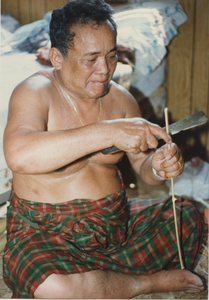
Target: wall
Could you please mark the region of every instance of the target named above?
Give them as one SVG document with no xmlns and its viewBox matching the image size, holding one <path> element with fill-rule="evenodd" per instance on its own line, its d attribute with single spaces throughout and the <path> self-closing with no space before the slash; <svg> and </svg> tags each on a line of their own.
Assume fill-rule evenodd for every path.
<svg viewBox="0 0 209 300">
<path fill-rule="evenodd" d="M 208 117 L 209 115 L 209 0 L 180 0 L 181 3 L 188 17 L 188 21 L 179 27 L 179 35 L 174 38 L 168 48 L 169 52 L 167 62 L 168 60 L 168 74 L 167 83 L 168 105 L 169 111 L 171 114 L 172 121 L 175 121 L 185 117 L 199 110 L 203 110 Z M 183 143 L 187 152 L 192 156 L 198 155 L 200 156 L 209 162 L 209 121 L 206 125 L 202 126 L 198 129 L 193 129 L 182 135 Z"/>
<path fill-rule="evenodd" d="M 64 5 L 71 0 L 1 0 L 1 9 L 2 13 L 10 13 L 23 25 L 42 19 L 45 14 L 46 13 Z M 125 3 L 129 1 L 123 0 L 108 0 L 107 3 Z"/>
<path fill-rule="evenodd" d="M 2 0 L 1 3 L 1 12 L 4 13 L 10 13 L 23 25 L 42 19 L 45 14 L 47 12 L 62 6 L 66 4 L 69 1 L 65 0 Z"/>
</svg>

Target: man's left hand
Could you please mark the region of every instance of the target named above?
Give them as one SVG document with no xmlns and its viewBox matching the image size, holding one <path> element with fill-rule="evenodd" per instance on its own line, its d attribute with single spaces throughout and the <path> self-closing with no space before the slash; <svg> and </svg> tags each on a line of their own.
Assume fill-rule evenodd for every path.
<svg viewBox="0 0 209 300">
<path fill-rule="evenodd" d="M 170 145 L 170 149 L 168 149 L 168 144 L 163 145 L 161 148 L 157 149 L 155 153 L 152 157 L 151 165 L 157 172 L 160 176 L 166 179 L 175 178 L 180 176 L 183 171 L 184 167 L 184 161 L 181 152 L 175 143 L 171 143 Z"/>
</svg>

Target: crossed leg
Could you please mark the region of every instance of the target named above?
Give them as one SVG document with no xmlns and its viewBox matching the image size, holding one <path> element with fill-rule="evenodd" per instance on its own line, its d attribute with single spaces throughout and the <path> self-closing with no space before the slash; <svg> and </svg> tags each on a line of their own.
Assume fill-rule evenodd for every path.
<svg viewBox="0 0 209 300">
<path fill-rule="evenodd" d="M 186 292 L 195 293 L 204 290 L 204 286 L 202 280 L 197 276 L 187 270 L 164 270 L 151 275 L 130 275 L 112 271 L 97 270 L 88 272 L 70 275 L 60 275 L 52 274 L 38 287 L 34 293 L 34 298 L 76 298 L 83 299 L 92 298 L 103 299 L 107 298 L 111 299 L 115 298 L 120 299 L 126 299 L 131 298 L 140 294 L 147 294 L 157 292 L 186 291 Z"/>
</svg>

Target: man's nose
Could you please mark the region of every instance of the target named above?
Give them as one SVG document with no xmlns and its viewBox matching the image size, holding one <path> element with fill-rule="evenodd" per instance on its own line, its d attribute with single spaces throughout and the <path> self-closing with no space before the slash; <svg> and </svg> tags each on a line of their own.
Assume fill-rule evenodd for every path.
<svg viewBox="0 0 209 300">
<path fill-rule="evenodd" d="M 98 63 L 98 65 L 97 72 L 101 74 L 108 74 L 110 71 L 109 63 L 107 58 L 101 58 Z"/>
</svg>

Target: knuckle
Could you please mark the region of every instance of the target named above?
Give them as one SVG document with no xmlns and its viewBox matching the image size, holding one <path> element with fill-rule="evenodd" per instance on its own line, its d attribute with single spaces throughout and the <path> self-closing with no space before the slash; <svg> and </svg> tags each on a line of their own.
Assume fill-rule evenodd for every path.
<svg viewBox="0 0 209 300">
<path fill-rule="evenodd" d="M 140 144 L 140 140 L 138 138 L 134 140 L 132 146 L 134 148 L 139 148 L 141 143 Z"/>
</svg>

